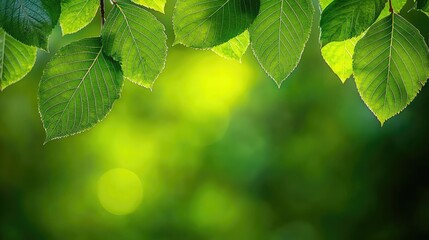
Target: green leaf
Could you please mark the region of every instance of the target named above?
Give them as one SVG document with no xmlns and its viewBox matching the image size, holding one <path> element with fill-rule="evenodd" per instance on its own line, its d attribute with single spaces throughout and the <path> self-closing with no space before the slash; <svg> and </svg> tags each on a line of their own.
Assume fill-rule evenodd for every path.
<svg viewBox="0 0 429 240">
<path fill-rule="evenodd" d="M 220 56 L 223 57 L 227 59 L 231 59 L 236 60 L 241 62 L 241 59 L 250 44 L 249 33 L 250 32 L 246 31 L 245 32 L 223 44 L 220 45 L 213 48 L 211 50 Z"/>
<path fill-rule="evenodd" d="M 208 1 L 194 0 L 177 0 L 173 17 L 173 25 L 176 38 L 175 44 L 181 43 L 186 46 L 205 49 L 213 47 L 224 43 L 244 32 L 250 25 L 258 14 L 260 5 L 260 0 L 212 0 Z"/>
<path fill-rule="evenodd" d="M 114 102 L 120 97 L 120 93 L 123 83 L 122 75 L 119 64 L 109 57 L 105 55 L 102 49 L 100 38 L 89 38 L 72 43 L 60 49 L 58 53 L 50 60 L 45 69 L 39 87 L 39 108 L 44 127 L 46 131 L 46 142 L 55 139 L 79 133 L 90 128 L 103 119 L 111 109 Z"/>
<path fill-rule="evenodd" d="M 61 5 L 60 25 L 64 34 L 69 34 L 74 33 L 80 30 L 89 24 L 93 19 L 96 15 L 98 10 L 100 1 L 98 0 L 62 0 Z"/>
<path fill-rule="evenodd" d="M 135 3 L 149 8 L 153 9 L 162 13 L 164 13 L 164 9 L 166 2 L 166 0 L 131 0 Z"/>
<path fill-rule="evenodd" d="M 321 51 L 323 57 L 325 61 L 333 71 L 340 79 L 343 83 L 353 74 L 352 63 L 352 58 L 354 53 L 354 49 L 357 42 L 362 36 L 350 39 L 338 42 L 332 42 L 323 47 Z M 322 11 L 330 4 L 334 1 L 332 0 L 320 0 L 320 6 Z"/>
<path fill-rule="evenodd" d="M 320 0 L 319 2 L 321 9 L 322 10 L 323 10 L 330 4 L 335 0 Z"/>
<path fill-rule="evenodd" d="M 167 52 L 165 28 L 153 15 L 142 8 L 136 5 L 123 2 L 118 2 L 114 7 L 107 18 L 106 23 L 102 31 L 102 38 L 105 52 L 116 60 L 121 62 L 122 69 L 124 73 L 124 77 L 135 83 L 148 88 L 152 88 L 154 82 L 165 66 Z"/>
<path fill-rule="evenodd" d="M 340 79 L 343 83 L 353 74 L 352 59 L 356 43 L 363 37 L 364 33 L 359 36 L 346 40 L 338 42 L 332 42 L 322 47 L 322 55 L 324 59 L 333 71 Z M 392 4 L 395 9 L 402 9 L 405 4 L 406 4 L 406 0 L 392 0 Z M 389 9 L 389 5 L 387 2 L 386 5 L 382 12 L 380 16 L 386 16 L 390 14 Z M 326 0 L 325 7 L 333 0 Z M 321 9 L 324 9 L 323 5 Z"/>
<path fill-rule="evenodd" d="M 344 83 L 353 73 L 352 60 L 355 48 L 356 43 L 362 38 L 362 34 L 361 36 L 339 42 L 332 42 L 323 47 L 322 48 L 322 55 L 324 59 L 329 66 L 333 71 L 340 79 Z"/>
<path fill-rule="evenodd" d="M 359 93 L 366 104 L 377 117 L 382 124 L 388 119 L 402 111 L 415 97 L 425 83 L 429 74 L 429 50 L 425 43 L 424 39 L 416 28 L 401 16 L 395 13 L 383 19 L 372 26 L 367 33 L 356 45 L 353 65 L 356 83 Z"/>
<path fill-rule="evenodd" d="M 256 57 L 261 65 L 271 78 L 273 78 L 280 88 L 281 84 L 298 65 L 306 43 L 310 35 L 314 11 L 313 5 L 311 0 L 261 0 L 261 11 L 254 23 L 249 30 L 250 34 L 252 48 Z"/>
<path fill-rule="evenodd" d="M 322 46 L 324 46 L 331 42 L 347 40 L 360 35 L 370 27 L 377 19 L 384 7 L 387 0 L 336 0 L 329 4 L 322 13 L 320 25 L 321 29 L 321 40 Z"/>
<path fill-rule="evenodd" d="M 408 0 L 392 0 L 392 6 L 395 12 L 400 12 L 402 8 L 406 5 L 407 1 Z M 390 15 L 390 7 L 388 2 L 387 2 L 379 17 L 378 16 L 378 20 L 380 20 Z"/>
<path fill-rule="evenodd" d="M 37 49 L 34 47 L 27 46 L 16 40 L 9 35 L 2 29 L 0 27 L 0 90 L 4 90 L 5 88 L 18 81 L 22 79 L 32 68 L 35 62 L 36 58 Z"/>
<path fill-rule="evenodd" d="M 3 27 L 6 32 L 16 39 L 27 45 L 36 46 L 41 48 L 47 51 L 48 37 L 55 26 L 58 20 L 60 13 L 60 0 L 0 0 L 0 27 Z"/>
</svg>

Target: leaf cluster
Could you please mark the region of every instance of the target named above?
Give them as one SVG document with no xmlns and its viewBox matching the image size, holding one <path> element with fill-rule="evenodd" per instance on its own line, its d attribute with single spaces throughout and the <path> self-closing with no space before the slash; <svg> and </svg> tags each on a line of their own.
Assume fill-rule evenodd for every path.
<svg viewBox="0 0 429 240">
<path fill-rule="evenodd" d="M 46 66 L 39 86 L 39 108 L 46 135 L 46 141 L 71 135 L 87 130 L 106 117 L 115 102 L 120 96 L 124 80 L 128 80 L 141 86 L 152 89 L 155 81 L 164 68 L 167 56 L 167 38 L 164 25 L 153 15 L 152 11 L 164 12 L 166 0 L 110 0 L 113 7 L 104 19 L 104 0 L 1 0 L 0 5 L 0 90 L 24 78 L 35 63 L 37 47 L 48 52 L 48 37 L 58 22 L 64 34 L 72 34 L 87 26 L 101 9 L 103 27 L 99 37 L 79 40 L 61 48 Z M 319 0 L 321 55 L 343 83 L 353 75 L 358 90 L 363 100 L 381 123 L 402 111 L 414 99 L 429 78 L 429 51 L 424 39 L 417 28 L 399 13 L 406 6 L 407 0 Z M 312 0 L 176 0 L 173 15 L 174 45 L 179 44 L 198 49 L 208 49 L 223 57 L 240 61 L 249 46 L 264 71 L 280 86 L 298 65 L 312 30 L 315 8 Z M 429 15 L 429 0 L 415 0 L 413 9 Z"/>
</svg>

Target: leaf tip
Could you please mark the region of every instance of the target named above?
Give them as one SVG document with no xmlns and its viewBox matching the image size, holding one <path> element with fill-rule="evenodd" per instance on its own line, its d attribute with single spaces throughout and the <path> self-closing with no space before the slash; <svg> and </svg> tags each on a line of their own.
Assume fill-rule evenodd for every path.
<svg viewBox="0 0 429 240">
<path fill-rule="evenodd" d="M 0 84 L 0 92 L 2 92 L 7 88 L 13 84 L 16 82 L 14 82 L 9 84 L 4 85 Z"/>
<path fill-rule="evenodd" d="M 152 84 L 143 85 L 144 87 L 148 89 L 152 92 L 153 92 L 153 84 L 154 86 L 153 82 Z"/>
<path fill-rule="evenodd" d="M 153 86 L 155 82 L 155 80 L 153 81 L 146 81 L 142 80 L 140 81 L 132 79 L 128 77 L 123 77 L 126 79 L 131 82 L 147 89 L 153 90 Z"/>
<path fill-rule="evenodd" d="M 53 140 L 53 138 L 48 136 L 47 134 L 46 137 L 43 143 L 43 145 L 45 145 L 49 142 Z"/>
<path fill-rule="evenodd" d="M 380 122 L 380 126 L 383 127 L 387 119 L 386 118 L 377 116 L 378 121 Z"/>
</svg>

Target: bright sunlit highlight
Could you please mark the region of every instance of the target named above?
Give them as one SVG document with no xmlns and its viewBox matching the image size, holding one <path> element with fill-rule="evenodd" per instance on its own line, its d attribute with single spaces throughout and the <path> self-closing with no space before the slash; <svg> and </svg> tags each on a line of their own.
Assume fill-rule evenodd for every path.
<svg viewBox="0 0 429 240">
<path fill-rule="evenodd" d="M 117 168 L 109 171 L 102 175 L 98 183 L 98 197 L 100 202 L 104 209 L 113 214 L 118 215 L 125 215 L 134 212 L 141 202 L 143 193 L 142 184 L 138 176 L 134 173 L 126 169 L 121 169 Z"/>
</svg>

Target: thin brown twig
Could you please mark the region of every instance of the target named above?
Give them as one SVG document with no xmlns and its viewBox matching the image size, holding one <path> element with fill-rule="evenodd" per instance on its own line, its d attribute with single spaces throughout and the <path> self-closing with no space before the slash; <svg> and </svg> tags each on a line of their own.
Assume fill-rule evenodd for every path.
<svg viewBox="0 0 429 240">
<path fill-rule="evenodd" d="M 392 0 L 389 0 L 389 9 L 390 13 L 393 13 L 394 12 L 392 4 Z"/>
<path fill-rule="evenodd" d="M 100 0 L 100 6 L 101 18 L 101 22 L 102 26 L 104 25 L 105 21 L 105 11 L 104 4 L 104 0 Z"/>
</svg>

